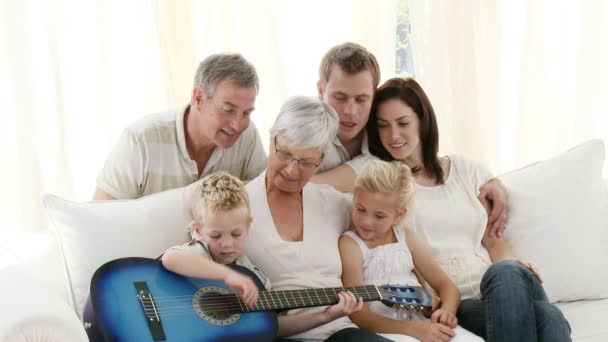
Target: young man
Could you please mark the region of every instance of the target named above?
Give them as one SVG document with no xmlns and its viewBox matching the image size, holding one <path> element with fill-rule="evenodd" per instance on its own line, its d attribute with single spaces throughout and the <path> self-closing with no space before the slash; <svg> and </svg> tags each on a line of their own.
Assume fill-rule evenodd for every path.
<svg viewBox="0 0 608 342">
<path fill-rule="evenodd" d="M 319 98 L 328 103 L 337 111 L 340 121 L 339 131 L 333 143 L 325 153 L 323 161 L 319 167 L 318 172 L 311 180 L 316 183 L 326 183 L 343 192 L 352 192 L 356 176 L 370 156 L 365 128 L 369 117 L 374 94 L 379 84 L 380 78 L 380 72 L 378 63 L 374 55 L 362 46 L 351 42 L 346 42 L 330 49 L 323 57 L 319 69 L 319 80 L 317 84 Z M 488 211 L 489 216 L 488 225 L 493 236 L 501 236 L 506 225 L 508 199 L 506 190 L 498 178 L 493 178 L 480 188 L 479 199 Z"/>
<path fill-rule="evenodd" d="M 340 191 L 351 192 L 356 175 L 370 156 L 367 144 L 367 137 L 364 129 L 369 117 L 374 93 L 379 83 L 380 77 L 380 71 L 376 58 L 363 47 L 355 43 L 347 42 L 330 49 L 323 57 L 319 69 L 319 80 L 317 84 L 319 98 L 328 103 L 337 111 L 340 119 L 339 131 L 331 146 L 325 153 L 323 161 L 319 168 L 319 172 L 312 178 L 313 182 L 330 184 Z"/>
<path fill-rule="evenodd" d="M 259 81 L 255 68 L 239 54 L 214 54 L 201 62 L 196 73 L 190 102 L 187 106 L 142 118 L 126 129 L 105 163 L 98 177 L 93 200 L 122 199 L 131 199 L 174 188 L 186 186 L 215 171 L 225 171 L 243 180 L 253 179 L 265 168 L 266 156 L 258 133 L 250 119 L 259 87 Z"/>
</svg>

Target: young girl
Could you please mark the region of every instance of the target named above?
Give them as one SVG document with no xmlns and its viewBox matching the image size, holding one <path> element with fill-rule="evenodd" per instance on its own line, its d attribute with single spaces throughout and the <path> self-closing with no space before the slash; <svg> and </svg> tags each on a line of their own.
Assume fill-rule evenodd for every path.
<svg viewBox="0 0 608 342">
<path fill-rule="evenodd" d="M 425 318 L 420 312 L 411 312 L 388 307 L 379 302 L 370 303 L 359 312 L 351 314 L 351 320 L 363 329 L 381 333 L 408 335 L 421 341 L 482 341 L 477 336 L 457 326 L 456 312 L 460 301 L 460 293 L 447 275 L 433 259 L 430 248 L 411 229 L 403 227 L 402 223 L 410 208 L 415 188 L 415 183 L 410 170 L 405 164 L 398 162 L 386 162 L 378 160 L 370 160 L 356 179 L 354 193 L 352 215 L 354 226 L 352 230 L 345 232 L 339 241 L 339 248 L 342 260 L 343 270 L 342 279 L 345 287 L 366 284 L 382 285 L 387 283 L 420 286 L 414 267 L 440 297 L 440 305 L 432 314 L 430 319 Z"/>
</svg>

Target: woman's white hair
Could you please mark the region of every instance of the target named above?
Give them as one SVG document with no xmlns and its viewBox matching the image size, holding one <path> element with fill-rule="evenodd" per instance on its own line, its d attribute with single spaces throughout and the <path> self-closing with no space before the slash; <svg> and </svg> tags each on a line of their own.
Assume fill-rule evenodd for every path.
<svg viewBox="0 0 608 342">
<path fill-rule="evenodd" d="M 339 126 L 339 117 L 335 110 L 328 104 L 314 97 L 300 96 L 296 96 L 288 99 L 282 106 L 270 131 L 271 147 L 275 137 L 279 135 L 286 140 L 288 144 L 301 149 L 310 148 L 317 148 L 323 152 L 326 150 L 335 138 L 337 134 Z"/>
</svg>

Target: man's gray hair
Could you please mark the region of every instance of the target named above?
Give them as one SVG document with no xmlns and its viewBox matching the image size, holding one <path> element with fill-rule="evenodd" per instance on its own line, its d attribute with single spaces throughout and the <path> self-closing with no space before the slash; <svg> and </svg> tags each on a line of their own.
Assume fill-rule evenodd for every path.
<svg viewBox="0 0 608 342">
<path fill-rule="evenodd" d="M 315 97 L 297 96 L 288 99 L 281 108 L 270 131 L 271 147 L 275 137 L 279 135 L 286 140 L 288 144 L 298 149 L 313 148 L 317 148 L 321 151 L 324 152 L 334 140 L 337 134 L 339 126 L 339 117 L 335 110 L 328 104 Z"/>
<path fill-rule="evenodd" d="M 234 82 L 239 86 L 244 88 L 255 87 L 259 92 L 259 79 L 255 67 L 241 55 L 236 54 L 215 54 L 211 55 L 202 61 L 199 65 L 194 78 L 194 86 L 201 86 L 207 98 L 211 98 L 214 92 L 217 83 L 225 79 L 229 79 Z"/>
</svg>

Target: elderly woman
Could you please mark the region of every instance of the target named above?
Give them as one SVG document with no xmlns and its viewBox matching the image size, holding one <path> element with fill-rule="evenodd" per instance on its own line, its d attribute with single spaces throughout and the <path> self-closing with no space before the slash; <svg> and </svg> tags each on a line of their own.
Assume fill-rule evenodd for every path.
<svg viewBox="0 0 608 342">
<path fill-rule="evenodd" d="M 282 107 L 270 132 L 271 141 L 267 170 L 248 184 L 246 188 L 250 197 L 253 220 L 247 243 L 247 254 L 253 262 L 265 272 L 271 280 L 274 290 L 341 287 L 341 262 L 337 244 L 338 239 L 350 222 L 350 199 L 328 186 L 308 182 L 322 160 L 323 152 L 336 135 L 339 123 L 338 115 L 329 105 L 315 98 L 295 97 L 288 100 Z M 279 336 L 287 336 L 291 339 L 340 341 L 388 341 L 383 337 L 357 329 L 347 316 L 362 307 L 362 302 L 349 292 L 339 293 L 340 302 L 334 306 L 291 310 L 279 316 Z"/>
</svg>

